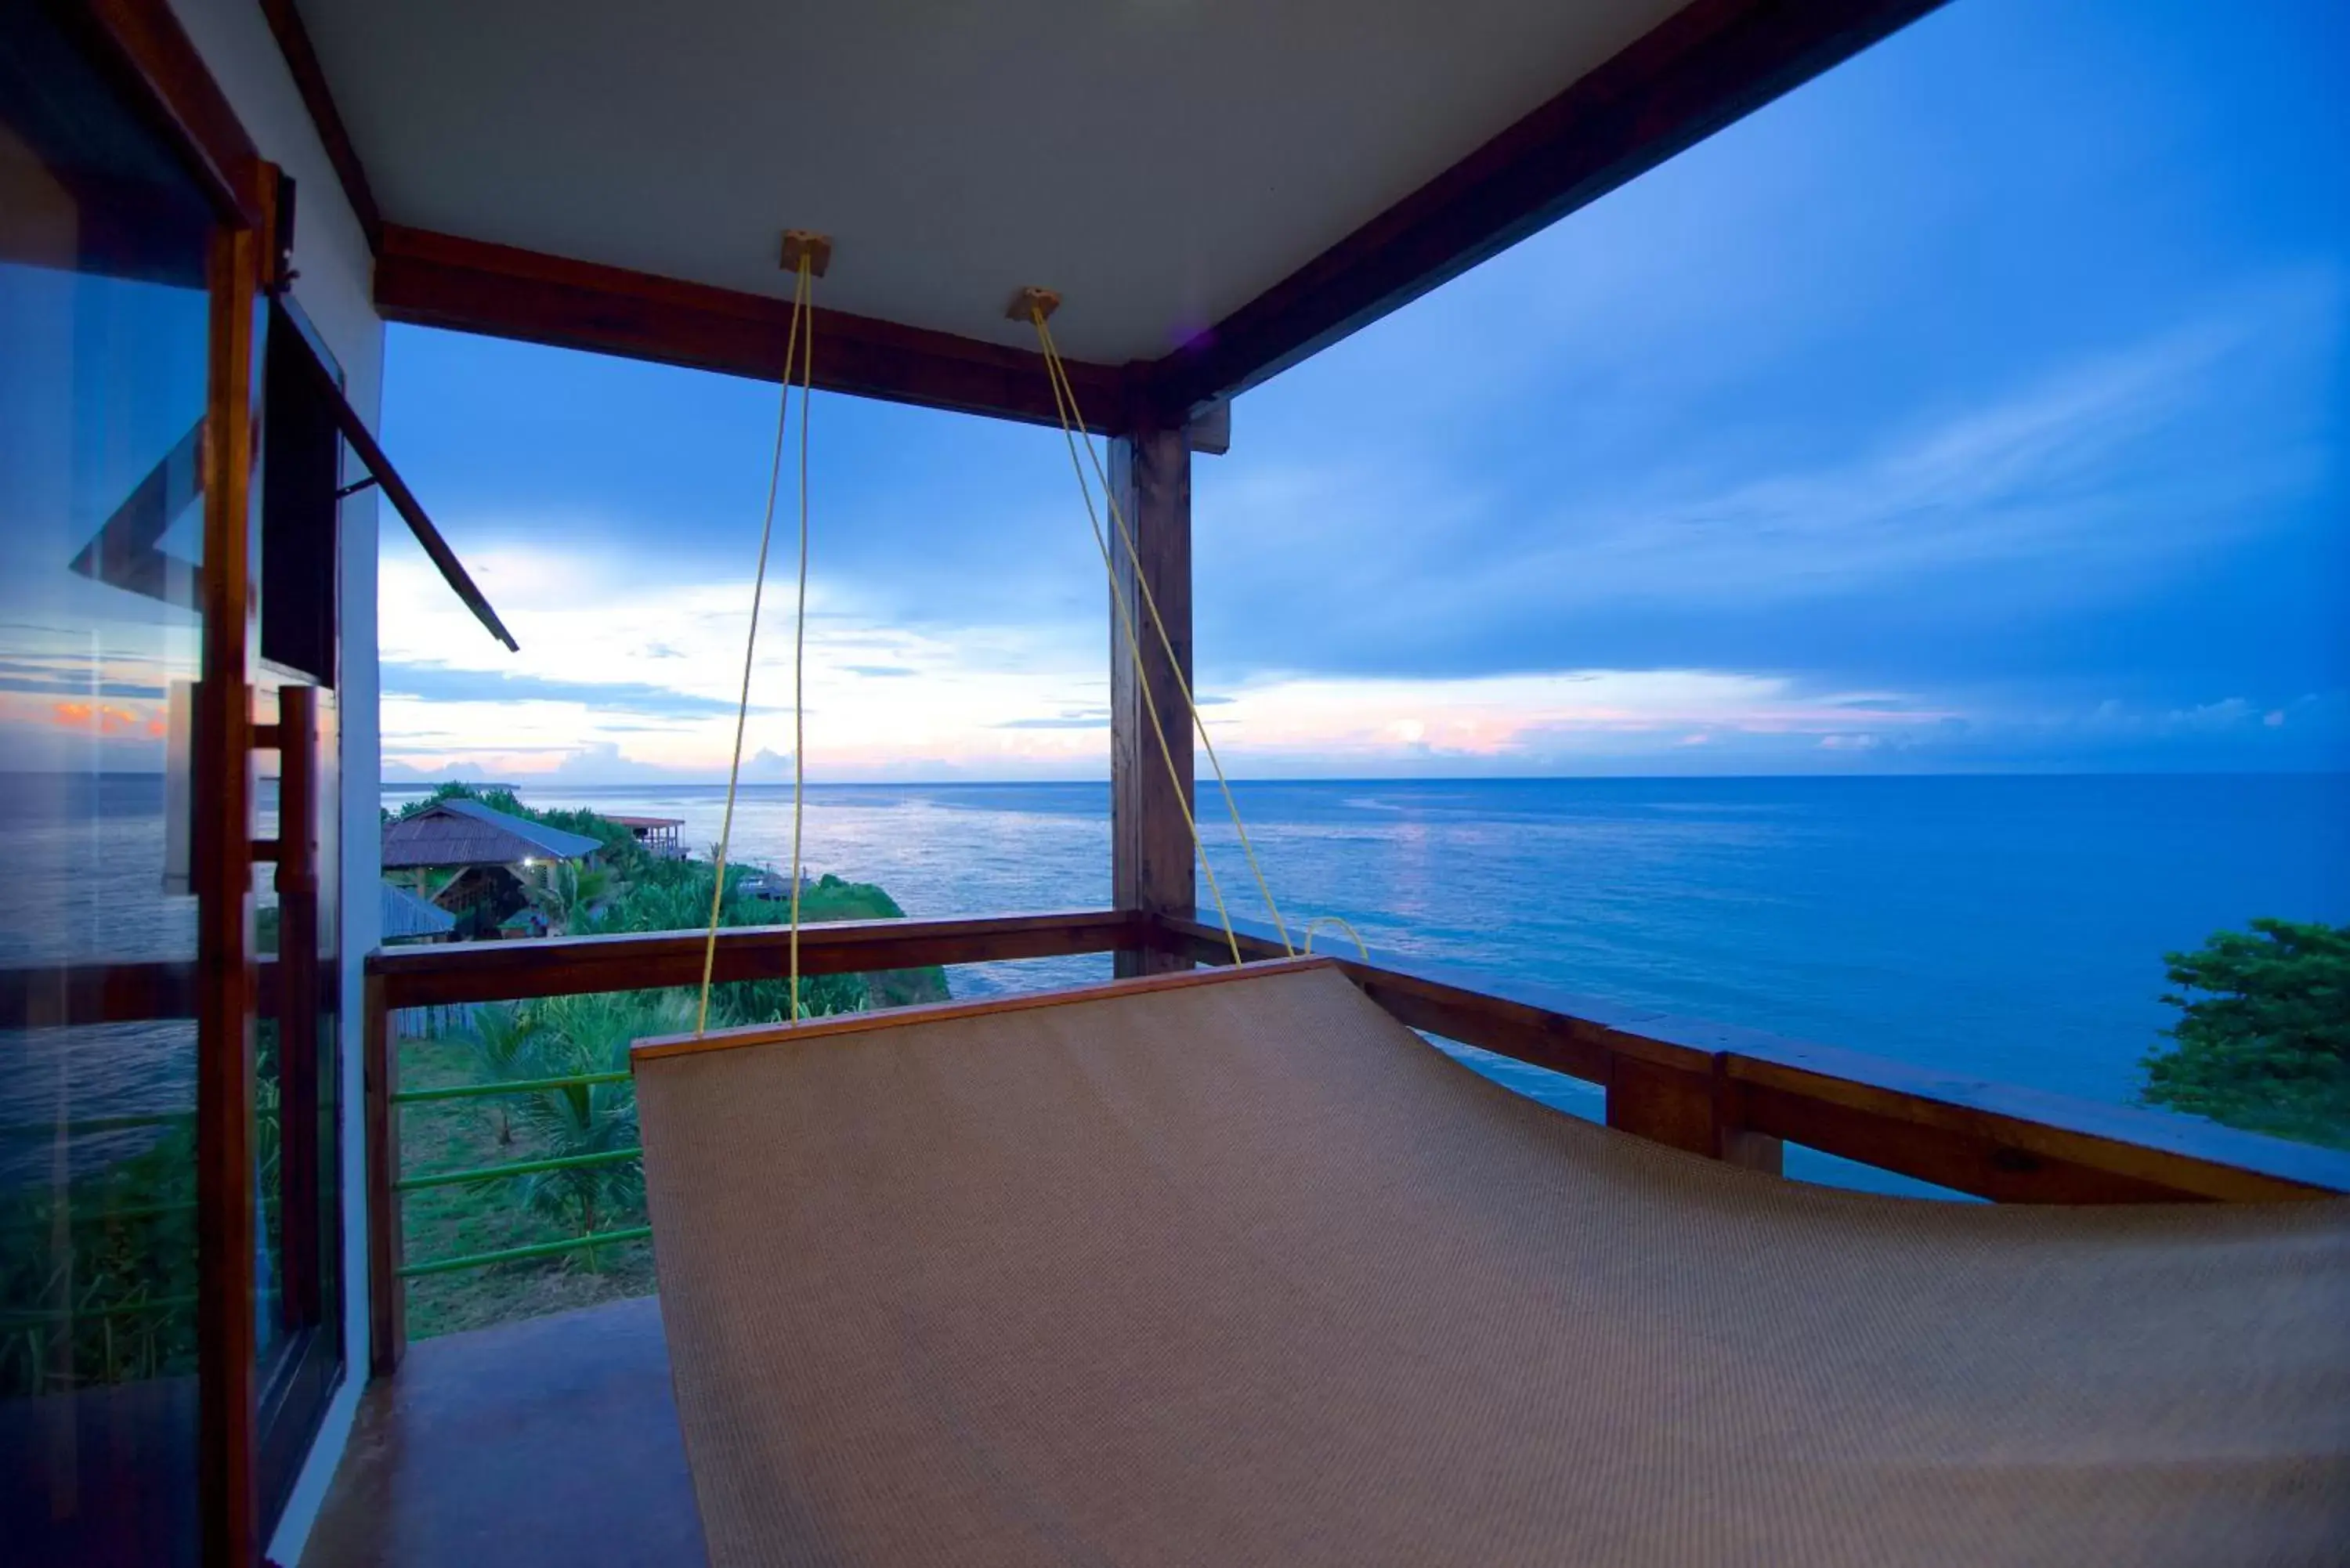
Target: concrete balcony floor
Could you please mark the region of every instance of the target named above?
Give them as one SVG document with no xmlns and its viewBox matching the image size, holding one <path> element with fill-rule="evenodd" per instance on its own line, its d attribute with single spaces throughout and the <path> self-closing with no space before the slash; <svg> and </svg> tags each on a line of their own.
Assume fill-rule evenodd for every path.
<svg viewBox="0 0 2350 1568">
<path fill-rule="evenodd" d="M 444 1568 L 453 1565 L 698 1565 L 707 1560 L 673 1402 L 669 1361 L 657 1300 L 648 1296 L 414 1343 L 398 1374 L 367 1389 L 349 1444 L 301 1562 L 304 1568 Z"/>
</svg>

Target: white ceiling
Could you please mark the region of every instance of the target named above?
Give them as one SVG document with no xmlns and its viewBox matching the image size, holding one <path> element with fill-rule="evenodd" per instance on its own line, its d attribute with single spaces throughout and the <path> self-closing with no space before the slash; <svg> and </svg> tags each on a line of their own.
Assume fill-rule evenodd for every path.
<svg viewBox="0 0 2350 1568">
<path fill-rule="evenodd" d="M 777 251 L 785 226 L 829 233 L 837 250 L 818 302 L 839 309 L 1001 342 L 1025 342 L 1026 329 L 1002 317 L 1014 289 L 1034 283 L 1063 293 L 1055 336 L 1072 357 L 1107 362 L 1154 358 L 1241 306 L 1655 26 L 1685 0 L 1014 0 L 958 5 L 910 0 L 299 0 L 338 105 L 387 221 L 731 288 L 787 296 Z"/>
</svg>

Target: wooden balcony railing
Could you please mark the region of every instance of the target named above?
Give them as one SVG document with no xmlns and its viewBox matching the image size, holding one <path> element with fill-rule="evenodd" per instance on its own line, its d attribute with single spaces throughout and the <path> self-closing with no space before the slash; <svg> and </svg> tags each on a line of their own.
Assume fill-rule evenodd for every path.
<svg viewBox="0 0 2350 1568">
<path fill-rule="evenodd" d="M 390 1007 L 407 1008 L 691 985 L 701 982 L 705 940 L 701 931 L 449 944 L 380 950 L 369 958 L 368 973 L 383 981 Z M 949 919 L 849 921 L 804 927 L 800 936 L 802 972 L 811 975 L 869 972 L 938 965 L 1040 958 L 1144 948 L 1151 943 L 1141 917 L 1113 910 Z M 718 936 L 712 978 L 717 982 L 778 978 L 784 971 L 788 929 L 775 926 L 725 929 Z"/>
<path fill-rule="evenodd" d="M 401 1193 L 416 1180 L 401 1180 L 400 1124 L 400 1092 L 392 1020 L 400 1011 L 603 992 L 698 986 L 702 979 L 705 938 L 691 932 L 435 945 L 380 950 L 369 957 L 364 981 L 371 1366 L 379 1376 L 395 1369 L 405 1346 L 405 1281 L 426 1267 L 467 1266 L 478 1258 L 412 1266 L 405 1257 Z M 807 976 L 869 972 L 1147 949 L 1154 937 L 1142 917 L 1116 911 L 1087 911 L 962 919 L 836 922 L 802 929 L 800 967 Z M 789 933 L 783 926 L 726 929 L 719 934 L 712 977 L 717 983 L 780 978 L 785 970 Z"/>
<path fill-rule="evenodd" d="M 1697 1023 L 1514 984 L 1498 987 L 1385 955 L 1331 954 L 1363 991 L 1407 1025 L 1601 1086 L 1609 1126 L 1703 1156 L 1776 1170 L 1787 1141 L 1997 1201 L 2066 1203 L 2297 1199 L 2350 1192 L 2350 1156 L 2158 1113 L 2080 1101 L 1738 1029 Z M 680 933 L 452 945 L 380 950 L 366 961 L 365 1075 L 374 1369 L 389 1373 L 403 1350 L 397 1054 L 390 1020 L 398 1010 L 698 984 L 703 939 Z M 847 922 L 802 929 L 802 971 L 817 976 L 1107 952 L 1152 952 L 1206 964 L 1231 960 L 1221 927 L 1119 911 L 1099 910 L 961 919 Z M 186 1015 L 188 979 L 177 966 L 156 965 L 0 983 L 0 1028 Z M 789 934 L 780 926 L 722 931 L 713 976 L 719 981 L 777 978 L 783 971 Z M 1268 931 L 1243 926 L 1240 944 L 1247 959 L 1281 955 Z"/>
<path fill-rule="evenodd" d="M 1373 953 L 1367 961 L 1340 950 L 1331 954 L 1367 994 L 1408 1025 L 1603 1086 L 1608 1125 L 1710 1157 L 1774 1169 L 1786 1140 L 1994 1201 L 2060 1203 L 2291 1199 L 2350 1192 L 2350 1155 L 2156 1112 L 2074 1099 L 1751 1031 L 1634 1010 L 1513 983 L 1502 989 Z M 1230 961 L 1222 927 L 1160 919 L 1148 927 L 1152 946 L 1207 963 Z M 1245 959 L 1279 956 L 1283 950 L 1264 930 L 1244 927 L 1241 943 Z"/>
</svg>

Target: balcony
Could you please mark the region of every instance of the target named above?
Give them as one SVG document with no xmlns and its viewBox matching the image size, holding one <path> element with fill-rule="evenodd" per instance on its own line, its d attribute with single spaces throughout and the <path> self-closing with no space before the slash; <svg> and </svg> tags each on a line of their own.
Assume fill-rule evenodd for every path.
<svg viewBox="0 0 2350 1568">
<path fill-rule="evenodd" d="M 669 1563 L 698 1560 L 702 1539 L 679 1428 L 658 1302 L 642 1297 L 406 1344 L 401 1280 L 448 1262 L 403 1257 L 392 1013 L 404 1009 L 690 984 L 699 979 L 702 938 L 685 933 L 421 949 L 378 953 L 369 963 L 370 1150 L 370 1231 L 376 1251 L 372 1359 L 378 1376 L 304 1562 L 318 1568 L 471 1561 Z M 1772 1171 L 1790 1141 L 1979 1198 L 2011 1203 L 2113 1204 L 2305 1198 L 2350 1189 L 2350 1158 L 2151 1113 L 2079 1103 L 1766 1036 L 1523 992 L 1506 997 L 1369 954 L 1340 961 L 1364 993 L 1410 1027 L 1600 1087 L 1609 1127 L 1691 1153 Z M 1117 951 L 1130 971 L 1230 961 L 1224 932 L 1197 922 L 1107 910 L 965 920 L 862 922 L 811 928 L 800 939 L 803 970 L 831 974 Z M 719 981 L 771 976 L 781 963 L 785 932 L 763 928 L 722 932 L 715 969 Z M 1248 961 L 1281 956 L 1277 944 L 1255 934 L 1241 940 Z"/>
<path fill-rule="evenodd" d="M 657 1301 L 643 1297 L 419 1342 L 395 1376 L 367 1390 L 351 1439 L 303 1560 L 306 1568 L 430 1568 L 442 1564 L 689 1563 L 702 1561 L 702 1537 L 671 1390 L 671 1376 Z"/>
</svg>

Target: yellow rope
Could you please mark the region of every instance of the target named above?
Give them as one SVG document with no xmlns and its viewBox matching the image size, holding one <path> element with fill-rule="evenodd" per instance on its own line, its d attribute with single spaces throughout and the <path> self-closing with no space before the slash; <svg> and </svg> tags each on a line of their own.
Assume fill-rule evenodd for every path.
<svg viewBox="0 0 2350 1568">
<path fill-rule="evenodd" d="M 1310 955 L 1313 951 L 1313 938 L 1315 930 L 1325 925 L 1335 926 L 1343 930 L 1356 944 L 1364 961 L 1369 962 L 1367 948 L 1359 934 L 1350 923 L 1341 917 L 1331 915 L 1316 916 L 1309 920 L 1303 933 L 1304 951 Z"/>
<path fill-rule="evenodd" d="M 1213 869 L 1209 862 L 1183 778 L 1176 763 L 1148 680 L 1131 612 L 1118 589 L 1114 558 L 1097 514 L 1083 464 L 1077 454 L 1076 427 L 1073 425 L 1073 415 L 1082 423 L 1071 392 L 1066 388 L 1040 308 L 1032 306 L 1031 313 L 1045 348 L 1047 366 L 1052 374 L 1056 410 L 1093 533 L 1110 583 L 1112 605 L 1149 720 L 1170 778 L 1174 794 L 1222 925 L 1235 966 L 1243 963 L 1235 931 Z"/>
<path fill-rule="evenodd" d="M 1133 533 L 1125 520 L 1099 455 L 1088 435 L 1083 442 L 1102 489 L 1106 504 L 1131 566 L 1143 603 L 1212 771 L 1243 855 L 1286 953 L 1295 956 L 1296 951 L 1251 842 L 1189 681 L 1173 649 L 1170 638 L 1140 562 Z M 1057 395 L 1066 396 L 1070 410 L 1076 408 L 1075 392 L 1042 312 L 1033 309 L 1049 370 L 1055 379 Z"/>
<path fill-rule="evenodd" d="M 795 627 L 794 697 L 795 732 L 792 862 L 789 922 L 789 992 L 793 1022 L 802 1017 L 799 947 L 803 871 L 802 846 L 805 737 L 804 714 L 805 633 L 808 570 L 808 439 L 812 398 L 813 310 L 809 310 L 805 331 L 800 335 L 802 382 L 798 511 L 798 566 Z M 800 263 L 801 286 L 807 287 L 810 261 L 804 252 Z M 786 358 L 785 395 L 789 392 L 789 361 Z"/>
<path fill-rule="evenodd" d="M 706 1032 L 718 929 L 753 673 L 755 642 L 788 417 L 791 362 L 798 349 L 800 328 L 810 286 L 807 261 L 803 258 L 795 283 L 788 331 L 783 389 L 759 551 L 738 714 L 721 837 L 716 846 L 713 887 L 697 1016 L 696 1034 Z M 805 438 L 803 443 L 803 575 L 805 570 Z M 796 854 L 796 791 L 795 787 L 795 857 Z"/>
</svg>

